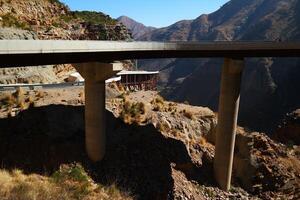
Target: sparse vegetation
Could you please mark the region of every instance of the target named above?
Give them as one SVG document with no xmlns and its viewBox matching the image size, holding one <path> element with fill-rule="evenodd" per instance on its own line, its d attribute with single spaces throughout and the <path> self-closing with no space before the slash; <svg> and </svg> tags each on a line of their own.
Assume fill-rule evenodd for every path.
<svg viewBox="0 0 300 200">
<path fill-rule="evenodd" d="M 119 98 L 123 100 L 125 102 L 126 101 L 127 93 L 125 92 L 121 93 L 117 98 Z"/>
<path fill-rule="evenodd" d="M 151 101 L 152 107 L 153 105 L 153 110 L 156 111 L 163 111 L 164 107 L 164 99 L 160 96 L 158 95 L 156 98 Z"/>
<path fill-rule="evenodd" d="M 64 165 L 50 177 L 47 177 L 33 174 L 29 175 L 25 175 L 21 170 L 14 170 L 10 172 L 4 170 L 0 170 L 0 193 L 1 199 L 14 200 L 33 200 L 37 199 L 50 200 L 72 200 L 103 199 L 114 199 L 118 200 L 125 199 L 125 200 L 132 199 L 128 194 L 119 190 L 115 185 L 109 186 L 104 186 L 94 183 L 92 179 L 88 175 L 80 164 L 73 164 L 69 165 Z"/>
<path fill-rule="evenodd" d="M 26 30 L 31 30 L 31 27 L 27 24 L 23 22 L 22 22 L 19 20 L 14 16 L 9 13 L 1 16 L 2 20 L 1 22 L 3 27 L 14 27 Z"/>
<path fill-rule="evenodd" d="M 115 25 L 117 22 L 117 20 L 113 19 L 108 15 L 106 15 L 100 12 L 86 11 L 74 11 L 73 14 L 76 18 L 78 18 L 82 19 L 87 22 L 93 24 L 100 24 Z"/>
<path fill-rule="evenodd" d="M 68 23 L 74 19 L 75 18 L 71 15 L 61 15 L 60 17 L 64 22 Z"/>
<path fill-rule="evenodd" d="M 0 108 L 2 109 L 6 109 L 8 112 L 8 117 L 13 116 L 13 109 L 17 109 L 14 111 L 17 112 L 21 110 L 25 110 L 32 107 L 35 107 L 35 102 L 36 100 L 44 97 L 45 95 L 45 93 L 40 91 L 35 91 L 34 93 L 26 92 L 21 88 L 17 88 L 15 92 L 11 93 L 12 92 L 7 92 L 3 93 L 0 97 Z"/>
<path fill-rule="evenodd" d="M 143 123 L 145 121 L 145 117 L 144 116 L 146 112 L 146 108 L 144 103 L 142 102 L 137 103 L 126 101 L 125 101 L 123 105 L 123 107 L 121 111 L 120 116 L 124 121 L 125 123 L 132 124 L 134 123 L 139 124 Z"/>
</svg>

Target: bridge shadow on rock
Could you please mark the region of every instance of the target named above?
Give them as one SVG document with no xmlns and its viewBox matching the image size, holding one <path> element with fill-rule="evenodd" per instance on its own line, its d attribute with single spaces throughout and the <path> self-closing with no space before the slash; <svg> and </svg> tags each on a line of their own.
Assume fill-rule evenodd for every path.
<svg viewBox="0 0 300 200">
<path fill-rule="evenodd" d="M 151 125 L 144 126 L 128 125 L 124 124 L 120 119 L 116 119 L 110 112 L 106 112 L 107 120 L 107 151 L 104 159 L 100 162 L 96 164 L 91 164 L 85 153 L 84 138 L 84 106 L 50 105 L 49 106 L 33 108 L 22 112 L 17 116 L 12 118 L 0 119 L 0 160 L 1 168 L 10 170 L 16 168 L 21 169 L 26 173 L 51 174 L 58 169 L 61 164 L 76 162 L 80 162 L 88 171 L 96 182 L 106 185 L 115 184 L 122 189 L 127 190 L 138 199 L 173 199 L 174 185 L 174 180 L 172 176 L 172 167 L 185 173 L 188 180 L 194 180 L 203 184 L 206 177 L 211 175 L 211 166 L 199 167 L 194 165 L 183 142 L 170 138 L 166 138 Z"/>
</svg>

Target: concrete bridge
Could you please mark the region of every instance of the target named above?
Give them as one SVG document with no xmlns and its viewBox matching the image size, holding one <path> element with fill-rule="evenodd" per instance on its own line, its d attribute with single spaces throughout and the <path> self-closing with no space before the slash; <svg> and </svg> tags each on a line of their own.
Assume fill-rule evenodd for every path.
<svg viewBox="0 0 300 200">
<path fill-rule="evenodd" d="M 105 153 L 105 80 L 115 74 L 122 69 L 121 64 L 111 63 L 118 60 L 130 59 L 165 58 L 189 58 L 212 57 L 224 57 L 224 62 L 222 73 L 221 87 L 219 103 L 219 108 L 214 167 L 215 177 L 221 188 L 229 191 L 231 179 L 234 149 L 240 94 L 241 79 L 244 66 L 244 58 L 249 57 L 300 57 L 300 42 L 204 42 L 200 43 L 188 42 L 173 42 L 169 43 L 147 42 L 119 42 L 97 41 L 33 41 L 11 40 L 0 41 L 0 67 L 30 66 L 54 64 L 60 64 L 73 63 L 85 79 L 85 93 L 86 97 L 85 112 L 85 118 L 86 150 L 89 157 L 92 161 L 100 161 L 103 157 Z"/>
</svg>

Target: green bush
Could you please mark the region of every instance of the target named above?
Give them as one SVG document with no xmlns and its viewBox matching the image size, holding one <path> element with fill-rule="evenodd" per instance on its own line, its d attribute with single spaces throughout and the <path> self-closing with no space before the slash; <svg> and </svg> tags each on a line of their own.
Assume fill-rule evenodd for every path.
<svg viewBox="0 0 300 200">
<path fill-rule="evenodd" d="M 83 167 L 79 164 L 77 163 L 70 165 L 65 165 L 61 166 L 61 168 L 52 175 L 52 179 L 53 178 L 55 182 L 60 182 L 66 180 L 71 179 L 75 181 L 82 182 L 88 182 L 89 180 L 89 178 Z"/>
<path fill-rule="evenodd" d="M 71 15 L 63 15 L 60 17 L 64 22 L 68 23 L 74 19 L 75 18 Z"/>
<path fill-rule="evenodd" d="M 79 18 L 85 21 L 86 22 L 93 24 L 100 24 L 115 25 L 117 22 L 117 20 L 111 18 L 111 17 L 100 12 L 90 11 L 74 11 L 73 13 L 74 17 Z"/>
</svg>

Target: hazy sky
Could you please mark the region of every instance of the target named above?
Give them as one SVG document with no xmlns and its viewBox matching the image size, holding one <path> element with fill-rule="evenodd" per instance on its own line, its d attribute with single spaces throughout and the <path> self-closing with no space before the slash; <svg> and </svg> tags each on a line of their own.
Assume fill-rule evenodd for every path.
<svg viewBox="0 0 300 200">
<path fill-rule="evenodd" d="M 128 16 L 138 21 L 143 23 L 148 26 L 162 27 L 170 25 L 177 21 L 184 19 L 193 19 L 204 13 L 211 13 L 230 0 L 60 0 L 65 3 L 73 10 L 87 10 L 100 11 L 110 15 L 114 18 L 124 15 Z"/>
</svg>

